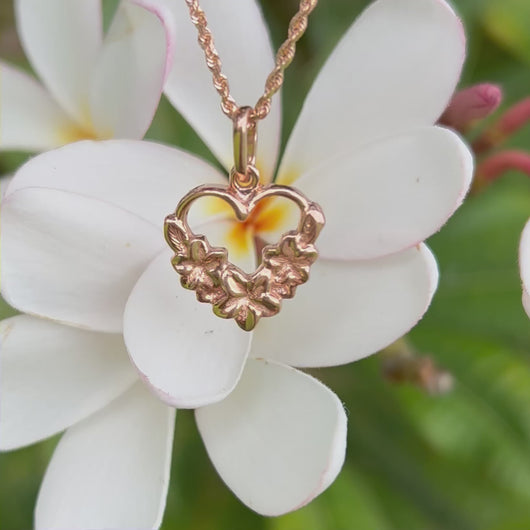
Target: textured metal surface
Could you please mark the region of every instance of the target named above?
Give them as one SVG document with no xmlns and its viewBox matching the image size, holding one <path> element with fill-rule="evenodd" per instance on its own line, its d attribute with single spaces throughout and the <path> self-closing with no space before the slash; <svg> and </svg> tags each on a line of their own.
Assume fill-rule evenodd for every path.
<svg viewBox="0 0 530 530">
<path fill-rule="evenodd" d="M 301 0 L 298 11 L 289 22 L 288 37 L 278 50 L 275 60 L 275 67 L 266 79 L 264 92 L 253 109 L 253 117 L 257 120 L 263 119 L 269 114 L 273 95 L 281 88 L 284 80 L 284 72 L 294 58 L 297 41 L 301 38 L 307 28 L 308 16 L 316 6 L 318 0 Z M 209 28 L 204 11 L 200 8 L 198 0 L 186 0 L 189 10 L 191 19 L 198 31 L 198 41 L 204 52 L 207 65 L 212 74 L 214 86 L 221 97 L 221 107 L 224 113 L 233 120 L 239 108 L 235 101 L 230 94 L 228 79 L 221 71 L 221 61 L 214 44 L 213 36 Z"/>
<path fill-rule="evenodd" d="M 264 186 L 258 185 L 249 189 L 239 188 L 233 171 L 229 186 L 201 186 L 194 189 L 181 200 L 175 213 L 166 217 L 164 231 L 167 242 L 175 254 L 172 260 L 173 267 L 181 276 L 181 286 L 195 291 L 198 301 L 212 304 L 214 313 L 223 318 L 233 318 L 242 329 L 248 331 L 252 330 L 261 318 L 275 315 L 280 311 L 282 299 L 294 297 L 297 286 L 309 280 L 309 268 L 319 255 L 314 244 L 325 222 L 321 208 L 291 187 L 275 185 Z M 296 203 L 300 209 L 301 215 L 297 229 L 283 234 L 278 243 L 263 247 L 261 264 L 254 273 L 248 274 L 229 262 L 227 249 L 220 247 L 212 247 L 204 235 L 195 234 L 188 225 L 187 214 L 194 201 L 204 196 L 213 196 L 224 200 L 231 206 L 240 221 L 245 221 L 260 200 L 272 197 L 284 197 Z"/>
<path fill-rule="evenodd" d="M 319 255 L 314 244 L 325 223 L 325 217 L 319 205 L 310 201 L 301 193 L 292 187 L 271 184 L 262 186 L 255 164 L 257 137 L 257 123 L 251 107 L 237 108 L 233 119 L 234 163 L 227 186 L 216 186 L 202 185 L 192 190 L 180 200 L 175 212 L 166 217 L 164 225 L 164 236 L 175 254 L 171 264 L 181 276 L 181 283 L 184 288 L 194 290 L 199 301 L 212 304 L 214 313 L 223 318 L 233 318 L 244 331 L 251 331 L 261 318 L 275 315 L 280 311 L 282 299 L 294 297 L 297 287 L 309 280 L 309 268 Z M 258 207 L 258 202 L 276 197 L 281 197 L 291 200 L 299 207 L 301 214 L 297 229 L 284 233 L 276 245 L 266 245 L 262 247 L 260 265 L 254 273 L 248 274 L 230 262 L 226 248 L 212 246 L 204 235 L 195 234 L 189 226 L 187 219 L 190 208 L 197 199 L 209 196 L 224 200 L 233 210 L 238 221 L 245 222 Z"/>
</svg>

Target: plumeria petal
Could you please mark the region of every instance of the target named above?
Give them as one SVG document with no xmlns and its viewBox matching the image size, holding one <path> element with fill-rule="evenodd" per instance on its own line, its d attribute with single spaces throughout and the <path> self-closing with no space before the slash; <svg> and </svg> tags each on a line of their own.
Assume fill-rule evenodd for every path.
<svg viewBox="0 0 530 530">
<path fill-rule="evenodd" d="M 376 352 L 392 343 L 412 328 L 422 316 L 429 305 L 437 285 L 438 271 L 434 257 L 425 244 L 388 257 L 358 262 L 344 262 L 320 260 L 313 265 L 309 282 L 298 288 L 295 299 L 284 302 L 281 313 L 272 319 L 263 319 L 256 329 L 251 356 L 275 359 L 293 366 L 310 367 L 338 365 L 354 361 Z M 308 333 L 307 326 L 316 324 L 318 329 L 313 333 Z"/>
<path fill-rule="evenodd" d="M 194 228 L 196 234 L 205 235 L 212 246 L 228 248 L 229 254 L 229 261 L 247 273 L 251 273 L 256 269 L 257 265 L 254 242 L 252 239 L 253 234 L 251 230 L 244 231 L 239 229 L 240 225 L 230 213 L 225 219 L 224 214 L 217 218 L 214 213 L 208 221 L 202 223 Z"/>
<path fill-rule="evenodd" d="M 165 6 L 153 0 L 123 1 L 119 7 L 104 41 L 104 45 L 93 75 L 90 99 L 91 114 L 94 127 L 99 137 L 142 138 L 151 122 L 159 102 L 166 74 L 170 69 L 174 44 L 174 25 L 171 13 Z"/>
<path fill-rule="evenodd" d="M 289 141 L 281 166 L 280 177 L 289 179 L 327 161 L 339 152 L 357 147 L 378 138 L 398 134 L 416 127 L 433 124 L 447 106 L 459 77 L 465 53 L 465 37 L 461 23 L 449 6 L 442 0 L 378 0 L 368 7 L 349 30 L 335 49 L 320 73 L 308 96 Z"/>
<path fill-rule="evenodd" d="M 124 337 L 131 358 L 144 380 L 161 399 L 171 405 L 181 408 L 192 408 L 215 402 L 225 397 L 234 387 L 238 381 L 250 347 L 251 334 L 241 332 L 233 322 L 220 319 L 213 314 L 211 305 L 197 302 L 194 292 L 182 289 L 178 274 L 172 269 L 170 252 L 163 252 L 151 264 L 135 286 L 127 303 L 124 318 Z"/>
<path fill-rule="evenodd" d="M 70 426 L 110 403 L 137 380 L 137 375 L 129 361 L 121 335 L 95 333 L 77 329 L 25 315 L 20 315 L 0 322 L 0 333 L 2 348 L 0 379 L 0 449 L 5 450 L 27 445 L 52 435 Z"/>
<path fill-rule="evenodd" d="M 131 289 L 145 267 L 164 245 L 162 231 L 138 217 L 103 202 L 66 192 L 39 188 L 27 188 L 8 195 L 2 203 L 2 227 L 1 282 L 3 297 L 12 305 L 21 311 L 95 330 L 121 332 L 123 308 Z"/>
<path fill-rule="evenodd" d="M 8 194 L 24 188 L 39 186 L 73 192 L 107 202 L 129 211 L 158 226 L 162 227 L 165 216 L 174 210 L 180 198 L 192 188 L 205 183 L 227 183 L 226 179 L 213 167 L 200 159 L 182 151 L 152 142 L 128 140 L 111 140 L 102 142 L 84 141 L 46 153 L 32 159 L 18 171 L 9 188 Z M 191 210 L 190 217 L 195 223 L 211 213 L 198 207 Z"/>
<path fill-rule="evenodd" d="M 0 61 L 0 150 L 18 150 L 37 151 L 49 149 L 56 147 L 64 142 L 73 122 L 49 94 L 44 87 L 33 78 L 19 69 Z"/>
<path fill-rule="evenodd" d="M 519 261 L 523 290 L 523 305 L 528 315 L 530 316 L 530 219 L 524 228 L 521 239 L 519 253 Z"/>
<path fill-rule="evenodd" d="M 15 0 L 18 32 L 30 61 L 44 83 L 64 109 L 81 124 L 87 125 L 88 115 L 88 92 L 89 80 L 101 45 L 102 35 L 101 1 L 71 0 L 67 2 L 63 0 Z"/>
<path fill-rule="evenodd" d="M 528 291 L 524 290 L 523 291 L 522 300 L 523 306 L 525 310 L 529 317 L 530 317 L 530 294 Z"/>
<path fill-rule="evenodd" d="M 210 458 L 222 478 L 233 492 L 250 508 L 264 515 L 279 515 L 301 507 L 325 490 L 333 481 L 342 467 L 346 443 L 346 415 L 338 398 L 326 387 L 311 377 L 291 368 L 262 360 L 249 360 L 240 382 L 234 391 L 223 401 L 197 410 L 196 415 L 198 426 Z"/>
<path fill-rule="evenodd" d="M 421 242 L 440 228 L 461 203 L 469 187 L 473 173 L 473 162 L 471 153 L 457 135 L 448 129 L 427 127 L 405 134 L 374 142 L 352 153 L 344 153 L 325 167 L 316 168 L 296 182 L 306 194 L 321 205 L 326 215 L 326 226 L 318 242 L 321 255 L 327 258 L 350 259 L 364 259 L 377 257 L 398 251 Z"/>
<path fill-rule="evenodd" d="M 8 187 L 13 177 L 12 175 L 6 175 L 0 177 L 0 200 L 3 199 L 3 198 L 6 193 Z"/>
<path fill-rule="evenodd" d="M 273 52 L 267 28 L 257 2 L 250 0 L 243 2 L 239 0 L 206 0 L 201 3 L 215 39 L 215 46 L 222 60 L 222 70 L 229 81 L 230 91 L 239 105 L 254 105 L 262 94 L 266 79 L 274 66 Z M 189 13 L 184 2 L 172 2 L 176 22 L 179 45 L 175 51 L 174 64 L 165 88 L 165 93 L 173 104 L 193 127 L 225 167 L 229 169 L 233 165 L 232 136 L 232 125 L 220 109 L 220 97 L 213 86 L 211 75 L 206 66 L 204 55 L 197 42 L 197 31 L 191 22 Z M 274 99 L 271 112 L 267 119 L 259 123 L 258 165 L 262 172 L 262 177 L 269 181 L 275 167 L 279 144 L 281 125 L 281 104 L 279 93 Z"/>
<path fill-rule="evenodd" d="M 35 530 L 89 530 L 159 529 L 165 504 L 169 479 L 174 419 L 174 410 L 167 407 L 154 398 L 138 383 L 129 391 L 100 412 L 68 430 L 58 445 L 46 473 L 38 497 L 35 518 Z"/>
</svg>

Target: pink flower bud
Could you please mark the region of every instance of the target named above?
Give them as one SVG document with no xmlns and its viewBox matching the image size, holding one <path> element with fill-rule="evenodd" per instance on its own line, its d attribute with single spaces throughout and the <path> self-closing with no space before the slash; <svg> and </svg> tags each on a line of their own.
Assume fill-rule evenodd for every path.
<svg viewBox="0 0 530 530">
<path fill-rule="evenodd" d="M 475 153 L 480 153 L 488 150 L 500 144 L 530 121 L 530 97 L 527 97 L 511 107 L 503 114 L 495 125 L 483 133 L 473 144 Z"/>
<path fill-rule="evenodd" d="M 479 164 L 476 173 L 476 182 L 479 186 L 495 180 L 503 175 L 508 171 L 513 170 L 519 171 L 530 176 L 530 153 L 514 150 L 507 150 L 491 155 Z"/>
<path fill-rule="evenodd" d="M 471 127 L 475 121 L 480 120 L 485 118 L 497 109 L 502 99 L 502 91 L 497 85 L 486 83 L 482 83 L 459 91 L 455 93 L 451 101 L 439 120 L 439 124 L 446 125 L 462 132 L 466 132 Z"/>
<path fill-rule="evenodd" d="M 505 135 L 508 136 L 516 132 L 530 120 L 530 97 L 527 97 L 514 105 L 507 110 L 500 119 L 497 127 L 500 132 Z"/>
</svg>

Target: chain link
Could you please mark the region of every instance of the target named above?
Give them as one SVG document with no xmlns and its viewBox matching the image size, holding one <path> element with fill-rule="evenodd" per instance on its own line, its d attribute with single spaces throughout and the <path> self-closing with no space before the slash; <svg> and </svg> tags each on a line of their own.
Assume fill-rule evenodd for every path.
<svg viewBox="0 0 530 530">
<path fill-rule="evenodd" d="M 288 37 L 278 50 L 275 60 L 275 66 L 266 81 L 263 95 L 259 99 L 253 109 L 253 119 L 258 120 L 263 119 L 270 113 L 272 96 L 282 87 L 284 79 L 284 72 L 294 58 L 297 42 L 303 35 L 307 27 L 308 17 L 317 4 L 318 0 L 301 0 L 298 11 L 289 22 Z M 191 20 L 198 30 L 198 41 L 204 52 L 207 66 L 212 74 L 214 86 L 221 98 L 221 109 L 232 121 L 240 109 L 230 93 L 228 80 L 221 70 L 221 60 L 215 47 L 212 33 L 208 26 L 205 14 L 199 5 L 199 0 L 185 0 L 189 9 Z"/>
</svg>

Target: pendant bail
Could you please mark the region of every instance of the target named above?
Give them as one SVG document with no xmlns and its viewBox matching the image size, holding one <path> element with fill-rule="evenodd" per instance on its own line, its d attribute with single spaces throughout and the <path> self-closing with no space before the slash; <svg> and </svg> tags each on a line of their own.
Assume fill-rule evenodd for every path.
<svg viewBox="0 0 530 530">
<path fill-rule="evenodd" d="M 257 141 L 257 125 L 253 108 L 248 106 L 243 106 L 236 113 L 233 120 L 233 138 L 234 160 L 234 167 L 230 174 L 230 185 L 235 187 L 241 191 L 248 191 L 255 188 L 259 182 L 259 178 L 255 166 L 255 160 Z"/>
</svg>

